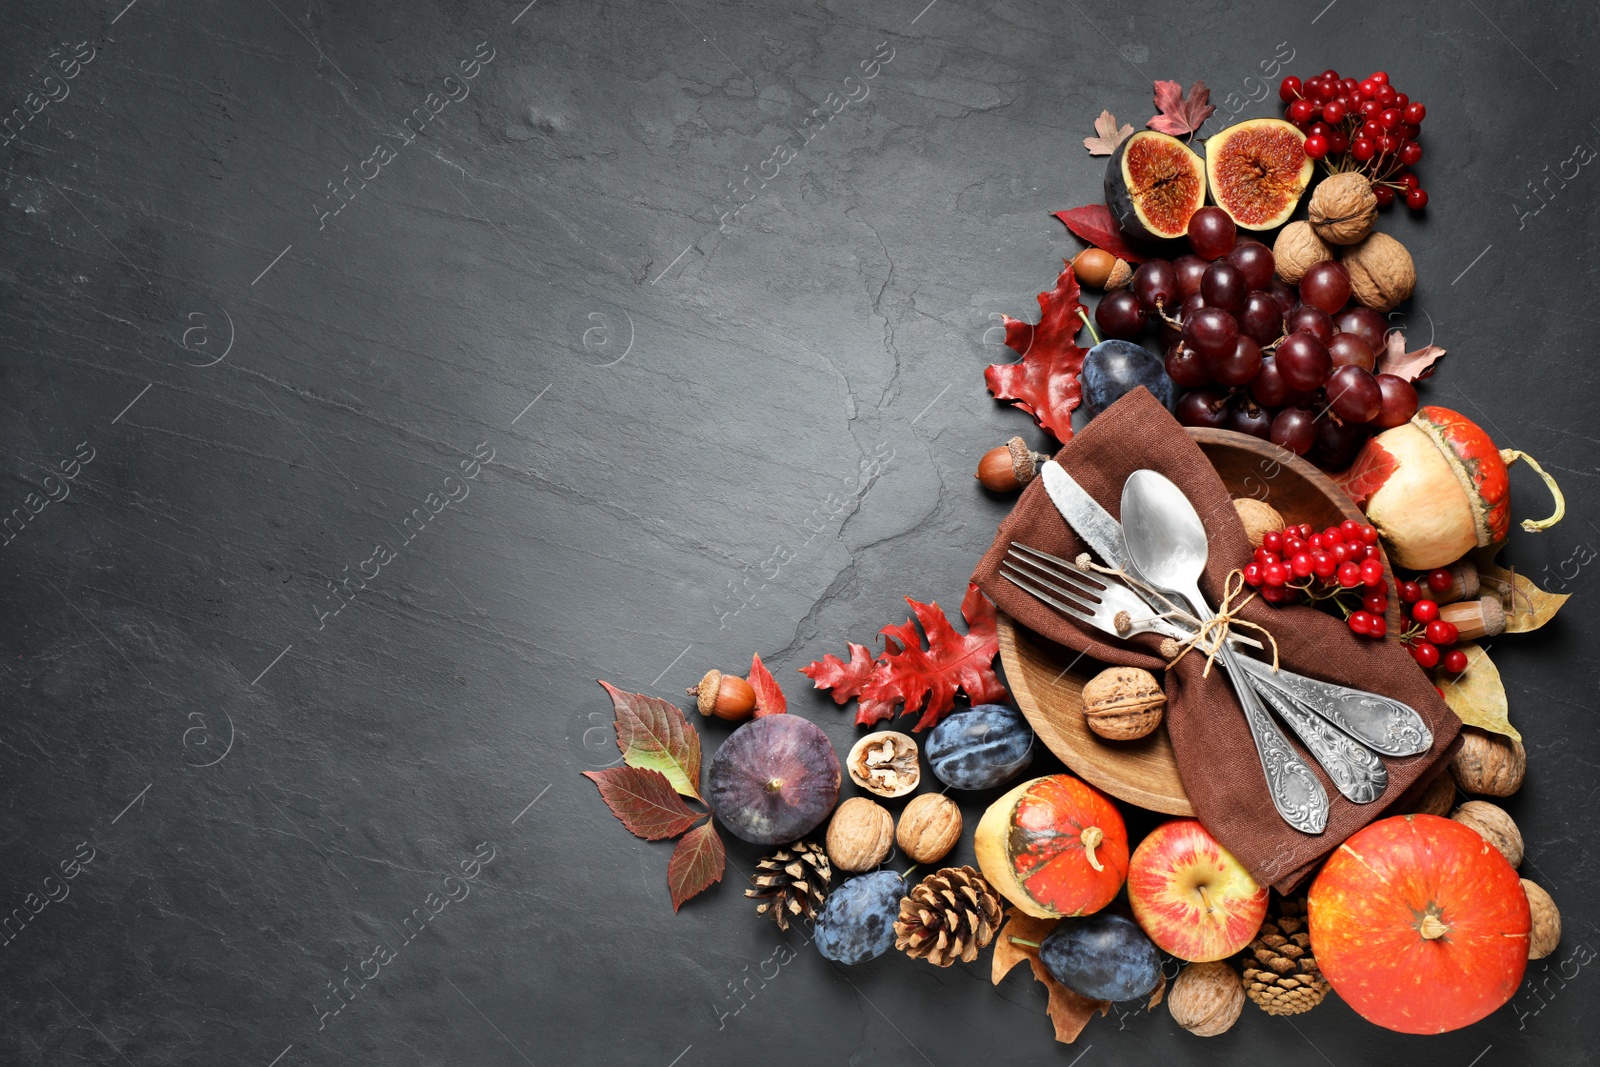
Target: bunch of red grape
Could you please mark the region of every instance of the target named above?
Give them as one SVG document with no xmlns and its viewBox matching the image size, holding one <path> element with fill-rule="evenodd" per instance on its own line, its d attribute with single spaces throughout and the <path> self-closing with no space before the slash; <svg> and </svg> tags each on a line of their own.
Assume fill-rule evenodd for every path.
<svg viewBox="0 0 1600 1067">
<path fill-rule="evenodd" d="M 1335 608 L 1345 619 L 1352 633 L 1380 639 L 1387 635 L 1388 590 L 1378 547 L 1379 534 L 1374 526 L 1348 520 L 1317 533 L 1308 523 L 1266 533 L 1262 544 L 1242 571 L 1244 582 L 1257 590 L 1262 598 L 1272 604 L 1293 604 L 1303 599 L 1316 604 Z"/>
<path fill-rule="evenodd" d="M 1374 373 L 1387 325 L 1381 313 L 1361 306 L 1346 307 L 1353 293 L 1347 269 L 1333 260 L 1315 264 L 1294 288 L 1276 277 L 1273 251 L 1259 241 L 1238 241 L 1236 224 L 1220 207 L 1205 207 L 1193 214 L 1187 233 L 1193 253 L 1171 260 L 1148 260 L 1137 269 L 1129 288 L 1107 294 L 1095 310 L 1096 326 L 1107 336 L 1136 342 L 1150 325 L 1157 328 L 1168 375 L 1185 393 L 1174 412 L 1183 425 L 1231 429 L 1269 440 L 1330 470 L 1345 469 L 1373 431 L 1405 424 L 1418 409 L 1416 388 L 1399 376 Z"/>
<path fill-rule="evenodd" d="M 1380 207 L 1389 207 L 1401 195 L 1410 209 L 1419 210 L 1427 205 L 1428 195 L 1411 171 L 1424 153 L 1416 139 L 1427 107 L 1391 87 L 1387 73 L 1379 70 L 1360 82 L 1330 69 L 1303 82 L 1296 76 L 1285 77 L 1280 84 L 1280 99 L 1286 104 L 1285 117 L 1306 134 L 1305 151 L 1313 159 L 1324 160 L 1330 172 L 1358 171 L 1370 177 Z"/>
<path fill-rule="evenodd" d="M 1429 669 L 1441 665 L 1451 674 L 1461 674 L 1470 665 L 1466 652 L 1458 648 L 1449 648 L 1459 639 L 1458 629 L 1454 624 L 1440 617 L 1440 608 L 1437 602 L 1424 596 L 1423 584 L 1435 595 L 1442 595 L 1452 587 L 1452 575 L 1448 569 L 1439 569 L 1413 580 L 1401 581 L 1398 586 L 1399 598 L 1407 606 L 1408 622 L 1400 637 L 1418 664 Z"/>
</svg>

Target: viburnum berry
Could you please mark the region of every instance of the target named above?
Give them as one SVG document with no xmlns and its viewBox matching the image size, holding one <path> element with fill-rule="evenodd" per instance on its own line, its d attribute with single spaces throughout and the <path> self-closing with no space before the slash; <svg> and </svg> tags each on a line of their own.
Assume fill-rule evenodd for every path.
<svg viewBox="0 0 1600 1067">
<path fill-rule="evenodd" d="M 1368 161 L 1376 154 L 1377 146 L 1373 140 L 1364 136 L 1358 136 L 1352 140 L 1350 147 L 1351 154 L 1357 161 L 1364 162 Z"/>
<path fill-rule="evenodd" d="M 1290 104 L 1287 110 L 1287 115 L 1291 122 L 1305 122 L 1309 121 L 1317 106 L 1312 100 L 1301 98 Z"/>
<path fill-rule="evenodd" d="M 1287 589 L 1281 586 L 1264 585 L 1260 590 L 1261 597 L 1269 603 L 1276 604 L 1282 603 L 1286 598 Z"/>
<path fill-rule="evenodd" d="M 1267 586 L 1276 587 L 1283 587 L 1290 577 L 1289 570 L 1280 562 L 1273 562 L 1266 565 L 1263 569 L 1263 581 Z"/>
<path fill-rule="evenodd" d="M 1380 615 L 1387 611 L 1389 601 L 1385 591 L 1380 590 L 1367 593 L 1363 599 L 1363 608 L 1370 613 Z"/>
<path fill-rule="evenodd" d="M 1327 138 L 1320 134 L 1312 134 L 1306 138 L 1303 146 L 1305 155 L 1311 159 L 1318 160 L 1325 158 L 1330 150 Z"/>
<path fill-rule="evenodd" d="M 1402 144 L 1398 153 L 1398 158 L 1403 165 L 1414 166 L 1419 162 L 1423 155 L 1423 149 L 1416 141 L 1408 140 Z"/>
<path fill-rule="evenodd" d="M 1394 203 L 1395 197 L 1395 193 L 1393 189 L 1386 185 L 1380 185 L 1376 184 L 1371 188 L 1380 208 L 1385 208 L 1390 206 Z"/>
<path fill-rule="evenodd" d="M 1376 85 L 1387 85 L 1389 82 L 1389 75 L 1384 71 L 1375 71 L 1368 78 Z"/>
<path fill-rule="evenodd" d="M 1359 565 L 1351 562 L 1340 563 L 1336 576 L 1339 585 L 1345 588 L 1353 588 L 1361 583 L 1361 570 Z"/>
<path fill-rule="evenodd" d="M 1439 663 L 1440 655 L 1438 648 L 1430 642 L 1424 641 L 1418 641 L 1412 645 L 1410 650 L 1413 657 L 1417 663 L 1426 669 L 1431 669 Z"/>
<path fill-rule="evenodd" d="M 1279 95 L 1281 100 L 1287 104 L 1297 100 L 1302 96 L 1303 84 L 1301 79 L 1296 76 L 1285 76 L 1280 83 Z"/>
<path fill-rule="evenodd" d="M 1416 582 L 1407 580 L 1399 583 L 1398 590 L 1399 596 L 1402 601 L 1408 604 L 1418 601 L 1421 597 L 1421 588 Z"/>
<path fill-rule="evenodd" d="M 1428 640 L 1437 645 L 1446 646 L 1454 643 L 1459 636 L 1457 626 L 1445 620 L 1437 618 L 1427 624 L 1426 633 Z"/>
<path fill-rule="evenodd" d="M 1441 662 L 1445 670 L 1453 674 L 1461 674 L 1467 670 L 1469 663 L 1467 654 L 1462 649 L 1453 649 L 1444 656 Z"/>
<path fill-rule="evenodd" d="M 1369 636 L 1376 638 L 1382 638 L 1387 635 L 1388 628 L 1386 619 L 1380 614 L 1373 616 L 1369 631 Z"/>
<path fill-rule="evenodd" d="M 1422 123 L 1426 115 L 1426 106 L 1418 101 L 1412 101 L 1406 105 L 1404 114 L 1405 122 L 1416 126 Z"/>
<path fill-rule="evenodd" d="M 1381 587 L 1384 583 L 1384 575 L 1381 561 L 1374 559 L 1366 559 L 1360 566 L 1361 583 L 1368 587 Z"/>
<path fill-rule="evenodd" d="M 1313 572 L 1313 558 L 1307 553 L 1303 552 L 1293 556 L 1289 562 L 1290 569 L 1296 577 L 1309 577 Z"/>
<path fill-rule="evenodd" d="M 1324 550 L 1319 549 L 1310 553 L 1313 565 L 1313 571 L 1319 578 L 1326 579 L 1333 578 L 1337 571 L 1338 563 L 1331 554 Z"/>
<path fill-rule="evenodd" d="M 1426 579 L 1429 589 L 1436 594 L 1443 594 L 1450 589 L 1453 579 L 1451 572 L 1447 569 L 1440 568 L 1429 572 Z"/>
<path fill-rule="evenodd" d="M 1439 607 L 1437 603 L 1431 600 L 1419 599 L 1412 606 L 1411 613 L 1414 620 L 1422 624 L 1426 624 L 1438 619 Z"/>
<path fill-rule="evenodd" d="M 1323 106 L 1322 113 L 1323 117 L 1326 122 L 1335 124 L 1343 121 L 1347 111 L 1346 105 L 1342 99 L 1333 99 Z"/>
<path fill-rule="evenodd" d="M 1273 553 L 1282 552 L 1284 541 L 1284 533 L 1280 530 L 1274 530 L 1266 533 L 1263 538 L 1262 548 Z"/>
<path fill-rule="evenodd" d="M 1408 208 L 1415 210 L 1425 208 L 1428 202 L 1428 193 L 1420 188 L 1410 188 L 1406 193 L 1405 197 Z"/>
<path fill-rule="evenodd" d="M 1242 575 L 1245 582 L 1253 587 L 1261 586 L 1262 580 L 1263 568 L 1259 562 L 1251 562 L 1242 569 Z"/>
<path fill-rule="evenodd" d="M 1347 621 L 1348 627 L 1354 633 L 1365 635 L 1370 633 L 1373 616 L 1364 610 L 1352 612 Z"/>
</svg>

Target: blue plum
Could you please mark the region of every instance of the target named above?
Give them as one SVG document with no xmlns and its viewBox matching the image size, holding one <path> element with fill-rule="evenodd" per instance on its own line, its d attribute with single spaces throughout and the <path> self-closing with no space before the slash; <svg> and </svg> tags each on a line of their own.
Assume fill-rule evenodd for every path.
<svg viewBox="0 0 1600 1067">
<path fill-rule="evenodd" d="M 1030 765 L 1033 756 L 1034 734 L 1022 714 L 1013 708 L 991 704 L 978 706 L 948 716 L 932 730 L 924 745 L 924 752 L 936 777 L 953 788 L 973 790 L 998 786 L 1017 776 Z"/>
<path fill-rule="evenodd" d="M 1161 976 L 1160 952 L 1134 920 L 1113 912 L 1102 912 L 1088 916 L 1064 919 L 1040 944 L 1039 959 L 1057 981 L 1083 996 L 1100 1000 L 1121 1001 L 1144 995 L 1153 989 Z"/>
<path fill-rule="evenodd" d="M 894 923 L 906 890 L 904 878 L 894 871 L 878 871 L 851 879 L 836 888 L 829 894 L 815 924 L 815 944 L 824 958 L 851 965 L 866 962 L 888 951 L 895 943 Z"/>
<path fill-rule="evenodd" d="M 1166 372 L 1163 359 L 1132 341 L 1111 339 L 1097 344 L 1087 352 L 1080 374 L 1085 412 L 1091 419 L 1134 388 L 1143 385 L 1170 411 L 1176 403 L 1176 387 Z"/>
</svg>

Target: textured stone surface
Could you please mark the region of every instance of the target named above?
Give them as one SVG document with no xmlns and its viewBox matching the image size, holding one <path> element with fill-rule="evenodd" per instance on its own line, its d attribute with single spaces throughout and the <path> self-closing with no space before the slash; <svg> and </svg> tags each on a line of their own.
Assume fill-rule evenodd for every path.
<svg viewBox="0 0 1600 1067">
<path fill-rule="evenodd" d="M 849 972 L 754 916 L 738 890 L 758 851 L 732 841 L 726 881 L 673 916 L 664 881 L 669 847 L 628 837 L 577 772 L 613 761 L 609 705 L 594 678 L 672 698 L 710 666 L 741 670 L 757 650 L 843 753 L 856 731 L 792 670 L 904 616 L 903 594 L 955 604 L 1004 507 L 970 477 L 982 452 L 1032 424 L 986 397 L 981 368 L 999 355 L 996 311 L 1026 316 L 1075 244 L 1047 213 L 1095 198 L 1102 168 L 1079 144 L 1102 106 L 1139 125 L 1154 77 L 1206 78 L 1220 104 L 1285 43 L 1291 72 L 1382 66 L 1428 104 L 1427 219 L 1383 218 L 1413 248 L 1421 280 L 1409 325 L 1452 351 L 1426 393 L 1542 458 L 1571 491 L 1570 519 L 1551 534 L 1513 538 L 1517 569 L 1592 599 L 1597 400 L 1592 357 L 1597 174 L 1564 162 L 1600 136 L 1584 119 L 1594 20 L 1580 5 L 1272 4 L 910 3 L 372 3 L 73 0 L 4 8 L 3 110 L 39 108 L 3 151 L 3 507 L 8 514 L 77 451 L 94 459 L 6 545 L 0 699 L 0 908 L 29 918 L 0 952 L 0 1062 L 57 1064 L 884 1063 L 1060 1062 L 1037 986 L 1016 977 L 991 990 L 984 965 L 939 972 L 893 954 Z M 1509 1008 L 1467 1032 L 1421 1042 L 1376 1032 L 1334 1001 L 1289 1026 L 1252 1013 L 1228 1035 L 1230 1062 L 1592 1063 L 1595 915 L 1593 611 L 1580 607 L 1540 634 L 1493 643 L 1530 751 L 1528 785 L 1506 804 L 1528 837 L 1527 872 L 1557 897 L 1568 935 Z M 1214 1056 L 1169 1022 L 1128 1008 L 1084 1034 L 1090 1063 Z M 781 166 L 774 152 L 832 92 L 843 107 Z M 738 215 L 729 184 L 778 172 Z M 489 60 L 469 83 L 444 83 L 483 41 Z M 366 585 L 343 610 L 328 582 L 364 574 Z M 339 213 L 326 183 L 368 174 Z M 420 137 L 400 125 L 433 92 L 435 109 Z M 1530 514 L 1543 507 L 1531 477 L 1515 475 Z M 859 82 L 881 41 L 894 58 Z M 434 515 L 426 499 L 468 493 Z"/>
</svg>

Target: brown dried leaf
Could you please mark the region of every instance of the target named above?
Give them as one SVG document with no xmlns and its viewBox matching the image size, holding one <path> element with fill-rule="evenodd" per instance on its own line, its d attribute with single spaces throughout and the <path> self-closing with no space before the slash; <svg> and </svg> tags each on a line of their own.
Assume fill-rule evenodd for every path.
<svg viewBox="0 0 1600 1067">
<path fill-rule="evenodd" d="M 1103 110 L 1095 124 L 1096 136 L 1084 139 L 1084 144 L 1093 156 L 1111 155 L 1121 143 L 1134 133 L 1134 128 L 1129 124 L 1124 124 L 1119 127 L 1115 116 L 1108 110 Z"/>
<path fill-rule="evenodd" d="M 1163 971 L 1160 975 L 1157 985 L 1150 995 L 1150 998 L 1147 1004 L 1147 1010 L 1152 1010 L 1158 1006 L 1163 1000 L 1167 991 L 1168 982 Z"/>
<path fill-rule="evenodd" d="M 1174 136 L 1193 135 L 1217 109 L 1209 103 L 1209 90 L 1203 81 L 1197 80 L 1191 87 L 1186 98 L 1178 81 L 1154 81 L 1154 102 L 1160 113 L 1146 123 L 1149 128 Z"/>
<path fill-rule="evenodd" d="M 694 812 L 686 806 L 665 775 L 655 770 L 624 766 L 582 773 L 597 784 L 603 800 L 629 831 L 646 840 L 660 840 L 677 836 L 692 827 L 705 814 Z"/>
<path fill-rule="evenodd" d="M 1405 336 L 1400 330 L 1393 330 L 1387 335 L 1384 352 L 1380 353 L 1376 373 L 1395 375 L 1410 383 L 1433 375 L 1435 362 L 1446 354 L 1446 349 L 1432 344 L 1408 353 L 1405 349 Z"/>
<path fill-rule="evenodd" d="M 1499 546 L 1492 546 L 1475 555 L 1481 586 L 1486 594 L 1498 597 L 1506 613 L 1506 633 L 1521 633 L 1538 629 L 1551 620 L 1569 598 L 1570 594 L 1551 593 L 1542 589 L 1526 576 L 1499 566 L 1492 558 Z"/>
<path fill-rule="evenodd" d="M 1459 675 L 1452 675 L 1442 671 L 1436 673 L 1435 679 L 1447 703 L 1463 723 L 1521 741 L 1520 733 L 1510 724 L 1508 717 L 1509 706 L 1505 688 L 1498 671 L 1483 649 L 1475 643 L 1464 643 L 1458 646 L 1468 656 L 1468 668 Z"/>
<path fill-rule="evenodd" d="M 1036 979 L 1047 988 L 1048 996 L 1047 1012 L 1055 1026 L 1055 1037 L 1058 1042 L 1073 1043 L 1097 1010 L 1104 1016 L 1109 1012 L 1111 1005 L 1108 1001 L 1089 1000 L 1057 982 L 1039 960 L 1037 950 L 1029 946 L 1015 944 L 1010 938 L 1016 937 L 1026 941 L 1040 942 L 1060 921 L 1033 918 L 1010 906 L 1007 910 L 1007 921 L 998 934 L 994 946 L 991 971 L 992 984 L 997 984 L 1020 962 L 1026 958 Z"/>
</svg>

